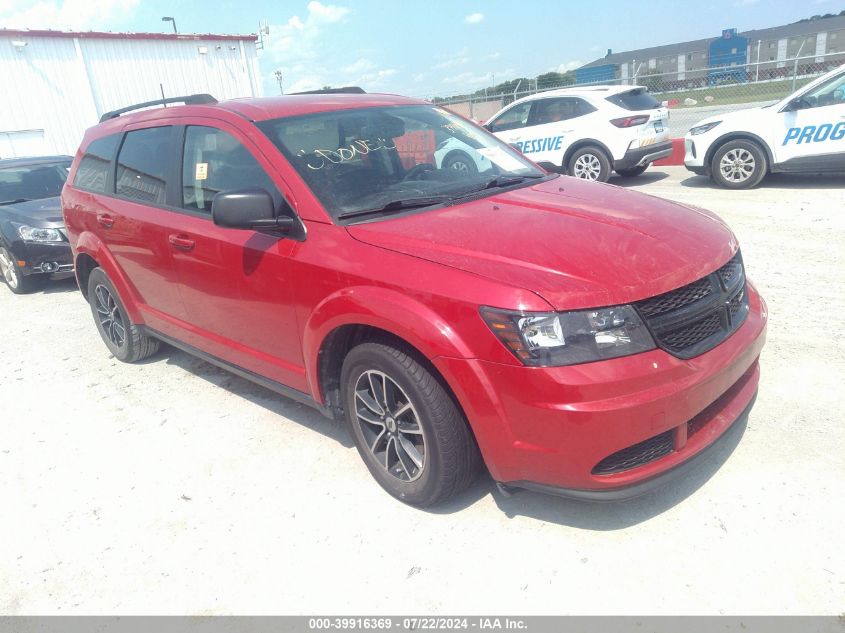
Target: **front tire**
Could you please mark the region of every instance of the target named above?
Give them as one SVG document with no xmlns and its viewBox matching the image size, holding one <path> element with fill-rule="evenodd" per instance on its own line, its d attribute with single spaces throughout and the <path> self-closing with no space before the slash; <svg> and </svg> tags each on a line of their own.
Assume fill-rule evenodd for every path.
<svg viewBox="0 0 845 633">
<path fill-rule="evenodd" d="M 574 177 L 596 182 L 607 182 L 612 171 L 610 161 L 604 151 L 595 146 L 588 146 L 580 149 L 573 154 L 569 160 L 567 166 L 567 174 Z"/>
<path fill-rule="evenodd" d="M 443 502 L 459 493 L 469 486 L 477 472 L 480 458 L 474 439 L 459 409 L 439 381 L 407 351 L 388 343 L 368 342 L 357 346 L 350 351 L 343 364 L 341 379 L 345 415 L 350 426 L 358 451 L 374 478 L 389 494 L 410 505 L 424 507 Z"/>
<path fill-rule="evenodd" d="M 478 170 L 477 166 L 471 157 L 465 152 L 458 150 L 454 150 L 448 153 L 441 163 L 442 169 L 451 169 L 467 175 L 468 176 L 473 176 L 478 174 Z"/>
<path fill-rule="evenodd" d="M 760 183 L 768 170 L 766 154 L 758 144 L 752 141 L 742 140 L 735 140 L 726 143 L 717 149 L 711 161 L 711 172 L 713 180 L 720 186 L 731 189 L 745 189 L 754 187 Z"/>
<path fill-rule="evenodd" d="M 43 286 L 44 276 L 40 274 L 26 275 L 18 265 L 13 255 L 4 247 L 0 247 L 0 277 L 10 290 L 15 294 L 26 294 L 38 289 Z"/>
<path fill-rule="evenodd" d="M 129 363 L 136 362 L 152 355 L 159 349 L 160 341 L 142 333 L 141 329 L 131 321 L 120 297 L 113 285 L 101 268 L 95 268 L 90 274 L 88 282 L 88 299 L 97 328 L 109 351 L 119 360 Z"/>
</svg>

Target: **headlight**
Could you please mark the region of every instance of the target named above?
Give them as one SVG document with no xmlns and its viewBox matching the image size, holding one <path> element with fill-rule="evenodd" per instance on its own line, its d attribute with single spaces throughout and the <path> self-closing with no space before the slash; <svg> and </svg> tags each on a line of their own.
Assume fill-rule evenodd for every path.
<svg viewBox="0 0 845 633">
<path fill-rule="evenodd" d="M 47 228 L 36 228 L 25 225 L 16 225 L 19 235 L 24 241 L 35 242 L 59 242 L 64 241 L 62 235 L 57 229 Z"/>
<path fill-rule="evenodd" d="M 713 122 L 691 128 L 689 132 L 692 135 L 697 135 L 705 133 L 709 131 L 714 128 L 722 122 L 720 121 Z"/>
<path fill-rule="evenodd" d="M 501 341 L 520 361 L 529 366 L 565 366 L 625 356 L 655 349 L 654 341 L 637 313 L 631 306 L 626 305 L 599 309 L 559 313 L 527 313 L 482 307 L 481 314 L 487 324 Z"/>
</svg>

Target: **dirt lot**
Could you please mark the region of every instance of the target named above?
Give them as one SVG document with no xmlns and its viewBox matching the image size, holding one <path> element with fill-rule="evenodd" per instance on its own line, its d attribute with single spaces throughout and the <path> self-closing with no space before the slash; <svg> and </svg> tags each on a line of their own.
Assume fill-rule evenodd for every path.
<svg viewBox="0 0 845 633">
<path fill-rule="evenodd" d="M 112 359 L 99 339 L 88 310 L 72 282 L 55 283 L 47 292 L 17 298 L 1 287 L 0 398 L 4 414 L 0 436 L 0 614 L 233 613 L 532 613 L 837 614 L 845 611 L 845 396 L 845 342 L 841 320 L 845 314 L 845 180 L 772 177 L 758 190 L 734 193 L 717 190 L 680 168 L 657 168 L 625 186 L 710 208 L 729 221 L 741 242 L 748 271 L 769 303 L 771 321 L 759 397 L 746 426 L 732 429 L 730 444 L 691 475 L 648 497 L 618 505 L 592 505 L 529 493 L 503 499 L 484 478 L 454 504 L 428 513 L 404 506 L 380 490 L 359 459 L 345 430 L 316 413 L 170 348 L 141 365 L 124 365 Z"/>
</svg>

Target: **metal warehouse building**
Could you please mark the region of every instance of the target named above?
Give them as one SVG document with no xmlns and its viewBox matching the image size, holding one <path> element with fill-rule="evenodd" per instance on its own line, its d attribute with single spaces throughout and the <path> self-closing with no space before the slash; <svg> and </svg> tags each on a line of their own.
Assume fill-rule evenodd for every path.
<svg viewBox="0 0 845 633">
<path fill-rule="evenodd" d="M 104 112 L 132 104 L 156 99 L 198 93 L 210 93 L 218 99 L 261 95 L 255 36 L 45 31 L 0 29 L 0 83 L 3 87 L 3 104 L 0 110 L 0 158 L 49 154 L 74 154 L 86 128 L 96 124 Z"/>
<path fill-rule="evenodd" d="M 651 74 L 676 74 L 678 81 L 691 79 L 725 75 L 730 67 L 759 63 L 760 74 L 768 72 L 774 77 L 778 75 L 777 70 L 785 68 L 787 61 L 799 57 L 820 63 L 824 60 L 834 65 L 845 62 L 845 15 L 807 20 L 783 26 L 737 33 L 735 29 L 727 29 L 718 37 L 616 53 L 609 51 L 607 55 L 576 70 L 576 83 L 589 83 L 631 79 Z"/>
</svg>

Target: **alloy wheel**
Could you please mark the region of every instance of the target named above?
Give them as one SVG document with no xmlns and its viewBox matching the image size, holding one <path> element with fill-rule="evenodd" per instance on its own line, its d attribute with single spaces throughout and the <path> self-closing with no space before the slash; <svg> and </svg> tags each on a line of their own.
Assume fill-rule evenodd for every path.
<svg viewBox="0 0 845 633">
<path fill-rule="evenodd" d="M 573 166 L 573 175 L 578 178 L 594 181 L 598 180 L 601 172 L 601 164 L 598 158 L 592 154 L 583 154 L 577 158 Z"/>
<path fill-rule="evenodd" d="M 469 166 L 465 161 L 459 159 L 453 161 L 450 166 L 451 169 L 462 172 L 466 172 L 470 171 Z"/>
<path fill-rule="evenodd" d="M 370 452 L 377 462 L 392 476 L 403 482 L 412 482 L 419 478 L 424 471 L 426 458 L 425 438 L 416 409 L 403 389 L 385 373 L 375 370 L 367 370 L 360 375 L 355 384 L 355 419 Z"/>
<path fill-rule="evenodd" d="M 108 338 L 117 348 L 122 347 L 125 341 L 126 331 L 125 325 L 119 308 L 110 290 L 105 286 L 101 284 L 95 287 L 95 306 L 100 325 Z"/>
<path fill-rule="evenodd" d="M 0 275 L 9 286 L 11 288 L 16 289 L 19 282 L 17 272 L 9 254 L 5 249 L 0 249 Z"/>
<path fill-rule="evenodd" d="M 739 183 L 747 181 L 753 174 L 756 166 L 756 162 L 752 153 L 746 149 L 742 148 L 737 148 L 729 150 L 721 157 L 719 169 L 723 177 L 730 182 Z"/>
</svg>

